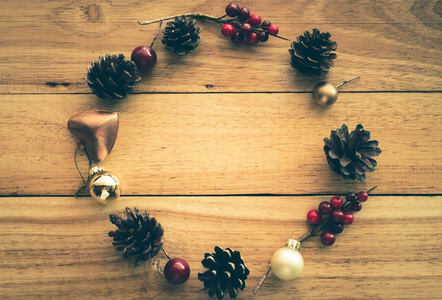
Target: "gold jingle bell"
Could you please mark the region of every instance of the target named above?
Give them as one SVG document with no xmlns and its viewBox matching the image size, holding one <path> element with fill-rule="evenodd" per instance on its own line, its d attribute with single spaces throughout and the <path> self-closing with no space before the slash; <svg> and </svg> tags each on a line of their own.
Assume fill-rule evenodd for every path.
<svg viewBox="0 0 442 300">
<path fill-rule="evenodd" d="M 312 94 L 313 99 L 315 103 L 323 107 L 330 106 L 335 103 L 338 97 L 338 92 L 337 87 L 332 84 L 328 82 L 322 81 L 324 82 L 319 82 L 314 88 Z"/>
<path fill-rule="evenodd" d="M 92 198 L 97 201 L 105 204 L 116 199 L 120 196 L 121 192 L 121 186 L 120 181 L 116 175 L 111 172 L 105 171 L 99 167 L 93 167 L 90 171 L 92 175 L 88 186 L 89 191 Z"/>
</svg>

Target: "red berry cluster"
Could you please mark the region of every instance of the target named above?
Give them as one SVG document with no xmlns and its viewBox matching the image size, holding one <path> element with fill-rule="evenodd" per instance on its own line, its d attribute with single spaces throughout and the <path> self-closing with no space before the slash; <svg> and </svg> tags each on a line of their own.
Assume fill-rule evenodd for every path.
<svg viewBox="0 0 442 300">
<path fill-rule="evenodd" d="M 276 25 L 272 25 L 269 21 L 262 21 L 260 16 L 257 14 L 251 14 L 249 9 L 245 7 L 241 8 L 235 3 L 229 3 L 226 8 L 226 15 L 234 19 L 224 21 L 226 22 L 221 29 L 222 34 L 226 37 L 231 37 L 232 42 L 236 44 L 243 43 L 245 39 L 249 45 L 255 45 L 259 42 L 265 42 L 269 39 L 269 35 L 277 36 L 279 29 Z"/>
<path fill-rule="evenodd" d="M 321 230 L 325 230 L 321 235 L 321 240 L 324 245 L 329 246 L 333 245 L 336 239 L 336 235 L 341 233 L 344 229 L 344 225 L 351 225 L 354 221 L 354 216 L 350 211 L 356 212 L 362 209 L 362 203 L 368 200 L 368 193 L 364 191 L 360 191 L 357 195 L 353 193 L 348 193 L 345 197 L 345 203 L 341 197 L 337 196 L 332 197 L 329 201 L 324 201 L 319 204 L 318 210 L 310 210 L 307 214 L 307 221 L 311 224 L 316 225 L 315 229 L 311 232 L 318 235 Z"/>
</svg>

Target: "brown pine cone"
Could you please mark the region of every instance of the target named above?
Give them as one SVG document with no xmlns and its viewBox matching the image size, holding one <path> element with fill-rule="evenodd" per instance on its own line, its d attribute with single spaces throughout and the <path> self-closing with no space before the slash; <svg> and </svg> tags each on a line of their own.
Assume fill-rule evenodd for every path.
<svg viewBox="0 0 442 300">
<path fill-rule="evenodd" d="M 370 141 L 370 131 L 364 130 L 362 125 L 358 124 L 355 130 L 349 134 L 347 126 L 344 123 L 341 128 L 336 130 L 332 130 L 331 133 L 330 138 L 324 138 L 325 145 L 324 148 L 328 163 L 331 169 L 346 179 L 357 179 L 361 181 L 365 180 L 365 172 L 370 172 L 374 171 L 377 164 L 376 160 L 372 157 L 379 155 L 381 153 L 381 149 L 377 147 L 379 142 L 375 140 Z"/>
<path fill-rule="evenodd" d="M 142 78 L 136 75 L 136 66 L 134 62 L 126 60 L 123 54 L 113 55 L 106 54 L 105 56 L 100 56 L 98 60 L 92 62 L 88 69 L 85 79 L 94 94 L 101 98 L 107 98 L 122 99 L 126 97 L 128 93 L 132 92 L 134 88 L 134 84 Z"/>
<path fill-rule="evenodd" d="M 196 22 L 195 18 L 187 23 L 186 20 L 186 16 L 183 15 L 175 18 L 175 20 L 167 23 L 166 27 L 163 31 L 164 36 L 161 40 L 167 49 L 172 51 L 181 56 L 182 55 L 193 52 L 202 40 L 200 36 L 201 28 L 195 26 Z"/>
<path fill-rule="evenodd" d="M 204 290 L 208 289 L 208 293 L 210 297 L 215 295 L 221 300 L 224 296 L 224 292 L 228 290 L 230 298 L 236 298 L 239 289 L 243 290 L 246 285 L 245 281 L 249 274 L 249 270 L 246 266 L 244 261 L 241 256 L 240 252 L 227 248 L 224 251 L 221 247 L 215 246 L 215 253 L 206 253 L 205 257 L 202 261 L 203 266 L 209 269 L 208 271 L 198 273 L 198 279 L 204 282 Z"/>
<path fill-rule="evenodd" d="M 334 64 L 333 60 L 338 56 L 331 52 L 337 50 L 337 43 L 330 40 L 331 34 L 329 33 L 322 33 L 317 29 L 313 29 L 311 34 L 309 31 L 305 31 L 304 34 L 297 37 L 297 41 L 292 42 L 291 47 L 289 50 L 291 57 L 291 66 L 296 69 L 300 73 L 315 76 L 327 76 L 330 69 Z"/>
<path fill-rule="evenodd" d="M 126 211 L 127 218 L 125 219 L 115 214 L 110 214 L 110 221 L 119 228 L 115 231 L 110 231 L 108 236 L 113 237 L 113 244 L 118 251 L 123 251 L 123 258 L 135 257 L 134 267 L 139 266 L 141 262 L 154 257 L 161 250 L 164 239 L 163 235 L 164 231 L 160 223 L 155 218 L 151 218 L 146 211 L 140 211 L 135 207 L 133 211 L 127 206 Z"/>
</svg>

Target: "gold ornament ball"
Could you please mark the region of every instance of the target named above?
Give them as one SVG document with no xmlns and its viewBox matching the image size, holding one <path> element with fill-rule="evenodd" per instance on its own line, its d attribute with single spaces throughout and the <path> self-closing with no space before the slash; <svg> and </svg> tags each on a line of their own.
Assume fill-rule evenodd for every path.
<svg viewBox="0 0 442 300">
<path fill-rule="evenodd" d="M 326 106 L 330 106 L 335 103 L 338 97 L 338 91 L 336 87 L 332 84 L 324 81 L 317 84 L 314 88 L 312 94 L 313 99 L 316 104 L 326 107 Z"/>
<path fill-rule="evenodd" d="M 280 279 L 286 281 L 291 280 L 299 276 L 303 269 L 304 265 L 304 261 L 301 253 L 297 250 L 286 246 L 277 250 L 273 255 L 271 261 L 271 268 L 274 275 Z"/>
<path fill-rule="evenodd" d="M 88 186 L 89 191 L 92 198 L 97 201 L 106 204 L 111 201 L 116 199 L 120 196 L 121 192 L 121 187 L 120 180 L 116 176 L 116 175 L 110 172 L 102 171 L 95 174 L 91 179 Z"/>
</svg>

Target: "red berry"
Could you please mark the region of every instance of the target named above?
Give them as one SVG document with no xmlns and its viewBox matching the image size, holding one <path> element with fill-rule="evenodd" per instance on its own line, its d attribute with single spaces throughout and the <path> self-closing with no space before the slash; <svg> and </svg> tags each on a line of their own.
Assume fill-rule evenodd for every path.
<svg viewBox="0 0 442 300">
<path fill-rule="evenodd" d="M 185 282 L 189 278 L 190 272 L 190 268 L 188 264 L 185 260 L 179 258 L 175 258 L 168 261 L 164 268 L 164 273 L 165 277 L 170 283 L 177 284 L 181 284 Z"/>
<path fill-rule="evenodd" d="M 247 20 L 250 16 L 250 12 L 248 8 L 247 8 L 244 7 L 239 10 L 239 19 L 243 21 Z"/>
<path fill-rule="evenodd" d="M 266 42 L 269 38 L 269 34 L 267 32 L 261 31 L 263 32 L 259 32 L 258 36 L 258 40 L 261 42 Z"/>
<path fill-rule="evenodd" d="M 249 45 L 256 45 L 258 42 L 258 35 L 256 33 L 252 32 L 247 38 L 247 41 Z"/>
<path fill-rule="evenodd" d="M 337 208 L 341 208 L 343 206 L 343 202 L 342 198 L 338 196 L 335 196 L 331 198 L 330 203 L 332 207 L 336 209 Z"/>
<path fill-rule="evenodd" d="M 271 22 L 266 20 L 267 21 L 263 21 L 261 24 L 261 27 L 265 29 L 267 29 L 271 24 Z"/>
<path fill-rule="evenodd" d="M 368 197 L 368 196 L 367 192 L 363 191 L 360 191 L 357 195 L 357 197 L 358 201 L 363 202 L 367 201 Z"/>
<path fill-rule="evenodd" d="M 344 228 L 344 227 L 342 223 L 334 223 L 331 227 L 331 231 L 335 234 L 339 234 L 343 232 Z"/>
<path fill-rule="evenodd" d="M 309 223 L 314 225 L 319 223 L 321 219 L 321 216 L 317 210 L 310 210 L 307 214 L 307 220 Z"/>
<path fill-rule="evenodd" d="M 251 25 L 252 24 L 246 23 L 244 23 L 240 25 L 239 31 L 242 36 L 247 36 L 251 33 L 253 29 Z"/>
<path fill-rule="evenodd" d="M 268 30 L 269 34 L 274 36 L 278 34 L 279 30 L 278 26 L 274 25 L 270 25 L 268 28 Z"/>
<path fill-rule="evenodd" d="M 343 223 L 346 225 L 349 225 L 353 223 L 354 221 L 354 216 L 353 214 L 349 212 L 345 212 L 344 215 L 344 219 Z"/>
<path fill-rule="evenodd" d="M 226 23 L 228 24 L 224 24 L 221 29 L 222 34 L 226 37 L 230 37 L 234 34 L 235 30 L 233 26 L 233 25 Z"/>
<path fill-rule="evenodd" d="M 331 215 L 333 221 L 337 223 L 340 223 L 344 221 L 344 214 L 342 210 L 338 209 L 337 209 L 333 211 Z"/>
<path fill-rule="evenodd" d="M 241 44 L 243 40 L 243 38 L 240 34 L 239 32 L 235 32 L 231 37 L 232 42 L 235 44 Z"/>
<path fill-rule="evenodd" d="M 260 25 L 261 23 L 261 18 L 260 16 L 256 14 L 252 14 L 249 18 L 249 23 L 253 25 Z"/>
<path fill-rule="evenodd" d="M 151 48 L 147 46 L 137 46 L 133 51 L 131 55 L 131 60 L 134 61 L 138 69 L 143 72 L 147 71 L 153 68 L 156 63 L 157 59 L 156 52 Z"/>
<path fill-rule="evenodd" d="M 335 242 L 336 238 L 334 234 L 328 231 L 326 231 L 321 234 L 321 240 L 324 245 L 329 246 L 333 245 Z"/>
<path fill-rule="evenodd" d="M 328 215 L 332 210 L 331 204 L 327 201 L 324 201 L 320 203 L 318 208 L 319 212 L 323 215 Z"/>
<path fill-rule="evenodd" d="M 227 5 L 225 10 L 227 15 L 231 17 L 235 17 L 238 16 L 240 10 L 239 6 L 235 3 L 231 3 Z"/>
<path fill-rule="evenodd" d="M 357 212 L 361 210 L 362 208 L 362 203 L 358 202 L 357 202 L 353 204 L 352 209 L 353 211 Z"/>
<path fill-rule="evenodd" d="M 352 201 L 356 200 L 356 195 L 353 193 L 347 193 L 346 196 L 346 200 L 348 201 Z"/>
</svg>

